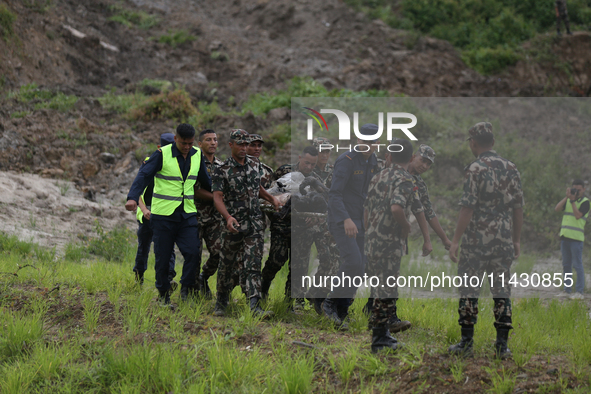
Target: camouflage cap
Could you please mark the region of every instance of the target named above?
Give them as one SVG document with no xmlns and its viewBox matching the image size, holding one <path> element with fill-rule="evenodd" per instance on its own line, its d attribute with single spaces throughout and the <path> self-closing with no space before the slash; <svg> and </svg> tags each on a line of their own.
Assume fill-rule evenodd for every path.
<svg viewBox="0 0 591 394">
<path fill-rule="evenodd" d="M 428 159 L 433 163 L 436 155 L 434 150 L 429 146 L 424 144 L 421 144 L 417 151 L 417 154 L 423 157 Z"/>
<path fill-rule="evenodd" d="M 234 141 L 234 142 L 239 144 L 246 143 L 250 143 L 250 136 L 248 132 L 242 129 L 233 129 L 231 132 L 230 136 L 230 140 Z"/>
<path fill-rule="evenodd" d="M 470 128 L 468 132 L 470 136 L 467 140 L 469 140 L 474 137 L 480 136 L 484 136 L 488 135 L 493 136 L 492 128 L 492 124 L 488 122 L 479 122 Z"/>
<path fill-rule="evenodd" d="M 329 139 L 324 137 L 316 137 L 311 142 L 314 147 L 318 149 L 320 148 L 320 145 L 325 144 L 331 144 Z"/>
<path fill-rule="evenodd" d="M 260 142 L 264 143 L 263 137 L 261 135 L 257 134 L 250 134 L 250 143 L 257 141 L 262 141 Z"/>
</svg>

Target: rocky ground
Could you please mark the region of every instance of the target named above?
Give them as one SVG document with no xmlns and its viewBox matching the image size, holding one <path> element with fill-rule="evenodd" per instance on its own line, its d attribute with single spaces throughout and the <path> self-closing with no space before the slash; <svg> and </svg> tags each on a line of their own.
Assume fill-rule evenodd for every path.
<svg viewBox="0 0 591 394">
<path fill-rule="evenodd" d="M 168 80 L 183 85 L 194 102 L 216 100 L 222 108 L 230 109 L 244 101 L 250 94 L 284 88 L 286 81 L 295 76 L 311 76 L 328 88 L 375 89 L 413 96 L 537 96 L 558 94 L 588 95 L 591 37 L 583 31 L 559 40 L 545 39 L 562 66 L 550 60 L 528 57 L 498 75 L 483 76 L 464 65 L 458 51 L 447 42 L 401 30 L 396 30 L 351 9 L 340 0 L 329 0 L 319 3 L 306 0 L 222 0 L 213 2 L 154 0 L 85 0 L 21 1 L 5 0 L 4 4 L 15 14 L 14 36 L 0 41 L 0 81 L 4 95 L 0 105 L 0 168 L 7 180 L 21 173 L 36 174 L 52 185 L 66 181 L 73 182 L 69 193 L 77 192 L 88 198 L 89 207 L 96 203 L 120 205 L 149 144 L 155 144 L 160 133 L 171 131 L 176 124 L 171 120 L 133 121 L 104 109 L 96 99 L 114 88 L 117 93 L 131 92 L 145 78 Z M 44 88 L 80 97 L 74 108 L 65 113 L 50 109 L 37 109 L 20 117 L 14 114 L 27 108 L 15 99 L 6 98 L 5 94 L 33 81 Z M 218 130 L 241 127 L 268 135 L 278 123 L 289 121 L 290 111 L 283 109 L 262 118 L 250 114 L 214 118 L 212 125 Z M 147 29 L 110 20 L 123 9 L 156 18 L 159 23 Z M 154 39 L 165 34 L 182 30 L 196 38 L 174 47 Z M 19 190 L 7 188 L 2 201 L 10 201 Z M 290 153 L 285 150 L 277 152 L 283 163 Z M 540 44 L 536 42 L 524 45 L 537 48 Z M 220 143 L 223 152 L 226 140 L 222 137 Z"/>
</svg>

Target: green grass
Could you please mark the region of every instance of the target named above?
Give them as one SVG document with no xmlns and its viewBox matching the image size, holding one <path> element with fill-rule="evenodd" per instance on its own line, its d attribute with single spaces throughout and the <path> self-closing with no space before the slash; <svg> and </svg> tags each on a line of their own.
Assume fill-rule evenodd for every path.
<svg viewBox="0 0 591 394">
<path fill-rule="evenodd" d="M 135 27 L 146 30 L 156 26 L 160 23 L 158 18 L 143 11 L 133 11 L 119 5 L 112 5 L 108 8 L 113 14 L 108 20 L 120 23 L 128 27 Z"/>
<path fill-rule="evenodd" d="M 10 9 L 4 4 L 0 4 L 0 36 L 6 41 L 14 35 L 14 24 L 16 20 L 16 15 L 10 11 Z"/>
<path fill-rule="evenodd" d="M 37 110 L 45 108 L 59 110 L 57 111 L 66 112 L 71 110 L 78 100 L 78 97 L 74 95 L 67 95 L 62 92 L 53 91 L 48 89 L 40 89 L 35 82 L 21 86 L 19 90 L 9 93 L 8 97 L 13 98 L 24 104 L 33 104 L 33 108 Z M 20 113 L 26 112 L 25 110 Z"/>
<path fill-rule="evenodd" d="M 298 393 L 319 392 L 379 392 L 409 385 L 419 391 L 429 386 L 434 393 L 463 388 L 467 377 L 477 392 L 510 392 L 526 383 L 515 376 L 526 372 L 531 389 L 532 379 L 552 367 L 562 371 L 532 385 L 537 390 L 576 388 L 589 389 L 591 345 L 587 339 L 591 333 L 585 304 L 581 302 L 532 299 L 514 300 L 515 330 L 511 332 L 510 345 L 515 355 L 515 361 L 496 362 L 490 357 L 494 335 L 491 300 L 483 300 L 475 337 L 475 363 L 446 357 L 446 346 L 459 339 L 456 299 L 400 299 L 398 314 L 413 322 L 413 329 L 396 336 L 406 347 L 394 354 L 372 354 L 369 350 L 369 334 L 362 326 L 368 322 L 361 312 L 365 299 L 356 300 L 352 307 L 352 330 L 342 334 L 308 308 L 298 315 L 289 312 L 282 300 L 286 269 L 282 269 L 272 286 L 267 306 L 278 314 L 268 323 L 253 318 L 239 289 L 234 289 L 227 319 L 211 316 L 214 301 L 200 299 L 184 304 L 179 304 L 178 293 L 172 296 L 176 311 L 160 307 L 156 301 L 153 270 L 147 270 L 144 287 L 139 289 L 132 278 L 133 255 L 126 255 L 122 263 L 100 259 L 93 261 L 72 261 L 57 259 L 51 255 L 34 255 L 37 246 L 1 235 L 0 272 L 12 272 L 16 263 L 26 259 L 34 263 L 37 269 L 19 270 L 16 275 L 0 276 L 0 391 L 5 392 L 137 392 L 145 393 L 178 392 L 274 392 Z M 294 340 L 313 344 L 315 349 L 291 345 Z M 215 289 L 215 275 L 209 282 Z"/>
<path fill-rule="evenodd" d="M 501 1 L 489 0 L 404 0 L 397 2 L 386 0 L 345 0 L 354 9 L 364 12 L 372 19 L 380 19 L 393 28 L 415 31 L 448 41 L 462 51 L 462 59 L 471 67 L 483 74 L 495 73 L 512 64 L 521 58 L 521 52 L 518 48 L 523 42 L 548 31 L 554 31 L 555 27 L 554 0 L 505 0 Z M 585 0 L 573 0 L 568 2 L 568 11 L 572 28 L 588 29 L 591 24 L 591 4 Z"/>
<path fill-rule="evenodd" d="M 185 43 L 193 41 L 197 39 L 197 37 L 191 34 L 185 30 L 168 30 L 167 34 L 164 34 L 155 39 L 161 43 L 167 44 L 173 47 L 176 47 Z"/>
</svg>

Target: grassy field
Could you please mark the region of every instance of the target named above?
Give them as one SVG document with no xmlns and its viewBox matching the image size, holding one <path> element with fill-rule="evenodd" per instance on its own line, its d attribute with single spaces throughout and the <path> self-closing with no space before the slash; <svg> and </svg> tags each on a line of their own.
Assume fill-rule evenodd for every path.
<svg viewBox="0 0 591 394">
<path fill-rule="evenodd" d="M 54 253 L 4 235 L 0 243 L 0 392 L 5 393 L 41 392 L 144 393 L 282 392 L 291 393 L 324 392 L 486 392 L 501 393 L 526 392 L 552 393 L 565 392 L 589 392 L 591 348 L 588 307 L 585 302 L 530 299 L 514 300 L 514 326 L 509 343 L 515 358 L 501 362 L 493 358 L 492 300 L 481 300 L 479 323 L 475 330 L 475 359 L 463 360 L 449 357 L 446 353 L 447 346 L 459 339 L 456 299 L 400 299 L 398 315 L 413 322 L 413 329 L 397 336 L 406 346 L 397 353 L 373 355 L 369 349 L 370 333 L 366 330 L 367 318 L 360 312 L 365 300 L 359 299 L 354 303 L 351 330 L 346 333 L 337 332 L 311 309 L 293 315 L 282 300 L 282 289 L 286 274 L 284 269 L 272 287 L 268 305 L 276 314 L 272 321 L 262 322 L 251 317 L 243 295 L 235 289 L 228 318 L 212 317 L 213 300 L 200 300 L 184 304 L 174 295 L 175 312 L 159 307 L 153 285 L 153 269 L 148 271 L 144 287 L 140 288 L 133 282 L 131 254 L 120 263 L 101 259 L 63 260 Z"/>
</svg>

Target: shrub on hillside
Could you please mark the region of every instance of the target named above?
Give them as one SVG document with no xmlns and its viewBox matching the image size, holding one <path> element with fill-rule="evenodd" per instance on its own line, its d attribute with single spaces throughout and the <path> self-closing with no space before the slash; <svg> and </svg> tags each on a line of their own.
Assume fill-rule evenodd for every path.
<svg viewBox="0 0 591 394">
<path fill-rule="evenodd" d="M 182 89 L 177 88 L 175 90 L 163 92 L 157 95 L 149 97 L 139 105 L 130 110 L 129 117 L 134 120 L 141 120 L 148 121 L 161 118 L 166 118 L 170 119 L 181 120 L 197 114 L 197 109 L 192 105 L 190 97 L 188 93 Z"/>
</svg>

